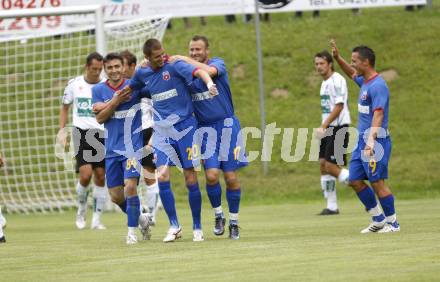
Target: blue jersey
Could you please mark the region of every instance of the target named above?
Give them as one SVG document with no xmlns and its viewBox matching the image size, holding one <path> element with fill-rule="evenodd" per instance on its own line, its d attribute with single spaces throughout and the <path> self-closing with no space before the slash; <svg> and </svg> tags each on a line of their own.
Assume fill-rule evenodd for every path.
<svg viewBox="0 0 440 282">
<path fill-rule="evenodd" d="M 219 95 L 212 97 L 209 93 L 208 89 L 204 82 L 200 79 L 196 79 L 191 86 L 192 95 L 192 99 L 194 107 L 194 112 L 197 119 L 200 124 L 211 124 L 224 119 L 234 116 L 234 110 L 227 72 L 225 64 L 223 60 L 219 58 L 213 58 L 208 61 L 208 65 L 217 68 L 217 76 L 213 78 L 213 80 L 217 87 Z"/>
<path fill-rule="evenodd" d="M 191 96 L 189 90 L 189 86 L 192 82 L 194 77 L 193 75 L 197 68 L 182 61 L 177 61 L 171 64 L 166 61 L 163 67 L 155 71 L 150 67 L 138 68 L 130 84 L 130 88 L 134 90 L 142 89 L 144 86 L 147 93 L 147 97 L 152 99 L 153 103 L 154 116 L 155 126 L 170 126 L 188 118 L 192 116 L 193 112 L 193 108 L 191 100 Z"/>
<path fill-rule="evenodd" d="M 389 104 L 389 90 L 385 81 L 381 76 L 376 75 L 367 81 L 364 80 L 364 77 L 360 76 L 354 77 L 355 83 L 361 87 L 358 102 L 358 109 L 359 113 L 358 120 L 358 128 L 360 139 L 362 136 L 372 125 L 373 115 L 376 110 L 383 110 L 384 116 L 381 127 L 386 130 L 388 130 Z"/>
<path fill-rule="evenodd" d="M 130 100 L 121 104 L 116 108 L 114 114 L 103 124 L 107 132 L 107 137 L 105 142 L 106 152 L 106 158 L 114 157 L 123 155 L 127 158 L 131 158 L 138 155 L 133 153 L 139 151 L 143 146 L 143 142 L 141 134 L 141 119 L 140 100 L 145 94 L 141 91 L 133 91 Z M 98 84 L 92 88 L 92 103 L 107 102 L 111 100 L 114 94 L 114 92 L 123 88 L 129 84 L 130 80 L 123 80 L 119 86 L 114 88 L 106 81 Z M 133 119 L 131 120 L 127 120 L 127 129 L 125 129 L 126 119 Z"/>
</svg>

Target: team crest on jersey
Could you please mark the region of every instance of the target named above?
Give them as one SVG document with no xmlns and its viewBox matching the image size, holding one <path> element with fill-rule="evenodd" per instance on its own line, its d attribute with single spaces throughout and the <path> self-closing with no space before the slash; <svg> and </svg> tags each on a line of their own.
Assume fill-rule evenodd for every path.
<svg viewBox="0 0 440 282">
<path fill-rule="evenodd" d="M 362 91 L 361 100 L 367 100 L 368 94 L 367 96 L 367 91 L 364 91 L 363 93 Z"/>
<path fill-rule="evenodd" d="M 167 71 L 166 71 L 162 73 L 163 77 L 163 80 L 167 81 L 170 80 L 170 73 Z"/>
</svg>

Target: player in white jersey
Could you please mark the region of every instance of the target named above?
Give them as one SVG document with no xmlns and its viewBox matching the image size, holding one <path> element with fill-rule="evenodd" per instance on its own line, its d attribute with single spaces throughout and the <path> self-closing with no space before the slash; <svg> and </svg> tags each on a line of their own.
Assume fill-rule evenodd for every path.
<svg viewBox="0 0 440 282">
<path fill-rule="evenodd" d="M 105 229 L 105 227 L 101 222 L 101 216 L 106 200 L 108 191 L 105 187 L 105 165 L 104 158 L 105 154 L 104 141 L 104 127 L 98 123 L 92 110 L 92 87 L 101 81 L 101 74 L 103 66 L 103 58 L 99 53 L 93 52 L 87 56 L 84 75 L 79 76 L 69 81 L 68 85 L 65 89 L 60 112 L 60 132 L 58 136 L 59 142 L 65 146 L 67 142 L 67 136 L 65 128 L 68 120 L 68 113 L 72 105 L 72 137 L 75 149 L 76 166 L 76 170 L 79 174 L 79 178 L 76 189 L 78 198 L 78 208 L 76 220 L 76 225 L 78 229 L 83 229 L 86 225 L 86 219 L 87 199 L 89 191 L 88 187 L 91 181 L 93 175 L 95 184 L 93 188 L 94 210 L 91 225 L 91 229 Z"/>
<path fill-rule="evenodd" d="M 348 106 L 348 98 L 347 83 L 343 76 L 334 71 L 332 55 L 327 51 L 323 51 L 316 54 L 314 58 L 315 70 L 322 76 L 323 80 L 320 91 L 322 114 L 322 122 L 320 126 L 317 130 L 317 137 L 321 139 L 319 157 L 320 161 L 321 181 L 321 186 L 324 196 L 327 200 L 327 207 L 320 212 L 319 215 L 335 215 L 339 213 L 335 183 L 337 178 L 340 183 L 348 184 L 349 173 L 347 169 L 340 167 L 346 165 L 346 150 L 348 143 L 348 127 L 351 122 Z"/>
<path fill-rule="evenodd" d="M 3 215 L 0 206 L 0 243 L 5 243 L 6 241 L 5 236 L 3 232 L 3 230 L 6 226 L 6 220 Z M 4 164 L 3 161 L 2 155 L 0 152 L 0 168 L 2 168 Z"/>
<path fill-rule="evenodd" d="M 155 173 L 156 167 L 153 161 L 153 156 L 151 144 L 151 139 L 153 132 L 153 123 L 152 100 L 145 97 L 141 99 L 142 121 L 142 134 L 146 156 L 142 158 L 141 162 L 143 169 L 144 180 L 147 187 L 145 196 L 148 209 L 148 213 L 152 216 L 150 225 L 155 225 L 156 221 L 156 213 L 158 205 L 160 205 L 159 190 Z M 137 60 L 136 56 L 126 49 L 120 53 L 124 61 L 124 69 L 123 74 L 126 79 L 131 79 L 133 76 L 136 69 Z"/>
</svg>

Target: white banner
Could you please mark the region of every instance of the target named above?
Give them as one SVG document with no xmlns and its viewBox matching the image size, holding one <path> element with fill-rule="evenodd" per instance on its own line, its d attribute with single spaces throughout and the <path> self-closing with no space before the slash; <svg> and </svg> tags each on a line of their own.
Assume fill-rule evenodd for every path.
<svg viewBox="0 0 440 282">
<path fill-rule="evenodd" d="M 28 9 L 50 7 L 71 6 L 97 4 L 103 5 L 105 21 L 114 21 L 144 17 L 154 17 L 160 15 L 170 15 L 174 17 L 184 17 L 217 15 L 254 13 L 254 0 L 130 0 L 81 0 L 0 0 L 0 11 L 16 9 Z M 260 12 L 285 12 L 318 10 L 362 8 L 426 4 L 426 0 L 260 0 Z M 94 22 L 93 16 L 78 15 L 62 17 L 58 16 L 48 16 L 29 18 L 0 19 L 0 36 L 23 33 L 58 31 L 66 26 L 81 25 Z"/>
</svg>

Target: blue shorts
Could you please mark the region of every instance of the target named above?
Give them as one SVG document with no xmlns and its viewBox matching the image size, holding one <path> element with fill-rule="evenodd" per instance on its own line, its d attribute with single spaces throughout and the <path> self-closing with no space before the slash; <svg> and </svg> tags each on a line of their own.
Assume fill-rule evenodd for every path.
<svg viewBox="0 0 440 282">
<path fill-rule="evenodd" d="M 234 115 L 233 117 L 224 119 L 212 124 L 204 125 L 199 125 L 199 129 L 197 130 L 198 142 L 200 144 L 202 156 L 201 156 L 205 169 L 215 168 L 220 169 L 225 172 L 230 171 L 234 171 L 240 168 L 248 165 L 245 149 L 241 132 L 241 128 L 239 120 Z"/>
<path fill-rule="evenodd" d="M 139 178 L 140 174 L 139 172 L 141 167 L 139 161 L 135 158 L 130 158 L 128 159 L 124 156 L 119 156 L 115 157 L 105 158 L 105 164 L 106 176 L 107 188 L 113 188 L 119 186 L 124 186 L 124 180 L 128 178 Z"/>
<path fill-rule="evenodd" d="M 351 160 L 349 166 L 349 181 L 362 180 L 367 180 L 371 183 L 379 180 L 388 178 L 388 164 L 391 152 L 392 143 L 390 137 L 380 138 L 376 139 L 376 141 L 380 146 L 380 147 L 376 145 L 374 149 L 375 153 L 375 157 L 369 158 L 363 155 L 363 151 L 365 146 L 365 142 L 363 140 L 359 140 L 357 147 L 353 152 Z"/>
<path fill-rule="evenodd" d="M 195 143 L 194 136 L 197 126 L 197 120 L 192 116 L 177 123 L 169 129 L 154 128 L 153 139 L 154 161 L 157 168 L 161 166 L 175 166 L 186 169 L 200 166 L 200 151 Z"/>
</svg>

